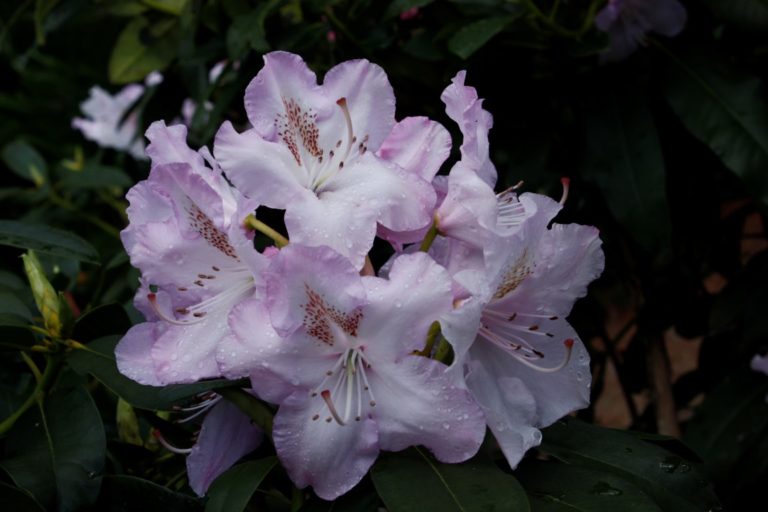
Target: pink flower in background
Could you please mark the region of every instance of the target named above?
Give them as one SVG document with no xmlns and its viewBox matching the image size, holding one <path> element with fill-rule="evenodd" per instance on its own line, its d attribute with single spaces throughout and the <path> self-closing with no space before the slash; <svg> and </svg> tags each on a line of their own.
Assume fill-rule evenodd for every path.
<svg viewBox="0 0 768 512">
<path fill-rule="evenodd" d="M 128 152 L 136 159 L 146 159 L 144 152 L 144 144 L 139 132 L 138 117 L 137 113 L 133 112 L 123 119 L 127 111 L 137 102 L 144 92 L 144 86 L 137 84 L 132 84 L 125 87 L 119 92 L 113 96 L 97 85 L 91 88 L 89 98 L 80 105 L 81 111 L 86 117 L 72 119 L 72 127 L 82 132 L 84 137 L 96 143 L 100 146 Z"/>
<path fill-rule="evenodd" d="M 595 24 L 599 30 L 609 33 L 610 39 L 610 47 L 600 58 L 605 62 L 623 60 L 633 53 L 639 45 L 643 45 L 645 36 L 648 32 L 653 32 L 669 37 L 675 36 L 681 32 L 685 25 L 687 17 L 686 9 L 676 0 L 609 0 L 605 7 L 598 13 L 595 19 Z"/>
<path fill-rule="evenodd" d="M 215 154 L 224 171 L 241 192 L 267 206 L 286 210 L 285 222 L 291 241 L 312 246 L 326 245 L 349 258 L 359 269 L 372 245 L 378 223 L 393 230 L 414 230 L 429 224 L 435 194 L 431 186 L 422 178 L 378 157 L 376 153 L 395 125 L 395 100 L 391 87 L 382 68 L 364 60 L 348 61 L 334 67 L 325 75 L 323 85 L 318 85 L 314 74 L 298 56 L 283 52 L 274 52 L 264 56 L 264 66 L 247 88 L 245 98 L 246 111 L 253 128 L 239 135 L 227 121 L 216 135 Z"/>
<path fill-rule="evenodd" d="M 381 450 L 397 451 L 413 445 L 426 445 L 442 462 L 460 462 L 476 454 L 485 432 L 483 415 L 466 390 L 456 384 L 442 363 L 411 353 L 422 346 L 431 323 L 451 308 L 450 277 L 427 254 L 403 255 L 394 262 L 388 280 L 372 277 L 360 277 L 348 260 L 325 247 L 309 248 L 290 244 L 274 258 L 267 274 L 267 300 L 254 299 L 238 307 L 231 317 L 232 329 L 241 346 L 226 355 L 234 359 L 252 356 L 251 378 L 255 391 L 263 398 L 281 405 L 274 421 L 273 437 L 277 453 L 297 487 L 312 486 L 319 497 L 330 500 L 348 491 L 365 475 Z M 265 332 L 263 325 L 267 314 L 276 332 Z"/>
<path fill-rule="evenodd" d="M 128 227 L 120 234 L 133 265 L 142 271 L 142 285 L 137 294 L 136 304 L 152 321 L 134 326 L 117 345 L 116 352 L 119 370 L 138 382 L 154 385 L 192 381 L 221 375 L 215 357 L 217 343 L 228 333 L 226 318 L 232 307 L 255 292 L 259 273 L 266 264 L 264 257 L 254 250 L 252 242 L 242 226 L 242 220 L 257 206 L 229 186 L 209 153 L 193 151 L 186 146 L 186 128 L 180 125 L 168 127 L 157 121 L 146 131 L 151 143 L 147 150 L 153 165 L 149 178 L 129 190 Z"/>
<path fill-rule="evenodd" d="M 751 369 L 755 371 L 764 373 L 764 374 L 768 375 L 768 356 L 755 355 L 752 359 L 750 365 Z"/>
</svg>

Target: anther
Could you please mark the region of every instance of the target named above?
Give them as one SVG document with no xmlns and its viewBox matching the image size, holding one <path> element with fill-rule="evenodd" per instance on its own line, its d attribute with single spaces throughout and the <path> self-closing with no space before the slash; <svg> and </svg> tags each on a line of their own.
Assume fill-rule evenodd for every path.
<svg viewBox="0 0 768 512">
<path fill-rule="evenodd" d="M 562 177 L 564 178 L 561 178 L 561 183 L 563 188 L 563 192 L 561 198 L 559 202 L 562 205 L 564 205 L 568 197 L 570 184 L 570 178 L 566 177 Z"/>
<path fill-rule="evenodd" d="M 319 414 L 315 414 L 312 418 L 313 421 L 315 421 L 319 419 Z"/>
<path fill-rule="evenodd" d="M 331 399 L 330 390 L 325 390 L 321 391 L 321 396 L 325 402 L 334 420 L 340 425 L 345 425 L 345 422 L 341 418 L 336 410 L 334 405 Z M 329 417 L 326 421 L 330 421 Z"/>
</svg>

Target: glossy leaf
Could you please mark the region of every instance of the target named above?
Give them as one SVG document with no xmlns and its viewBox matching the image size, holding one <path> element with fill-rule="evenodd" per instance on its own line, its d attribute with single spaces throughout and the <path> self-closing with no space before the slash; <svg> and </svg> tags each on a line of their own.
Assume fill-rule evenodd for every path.
<svg viewBox="0 0 768 512">
<path fill-rule="evenodd" d="M 749 457 L 759 451 L 761 445 L 768 445 L 765 434 L 768 430 L 768 407 L 765 400 L 768 395 L 768 379 L 761 374 L 744 372 L 730 377 L 712 390 L 697 409 L 696 414 L 686 429 L 684 440 L 705 462 L 705 468 L 712 477 L 721 480 L 727 477 L 733 472 L 744 473 L 746 468 L 742 466 Z M 751 463 L 749 469 L 755 469 Z"/>
<path fill-rule="evenodd" d="M 175 19 L 163 20 L 151 26 L 146 18 L 138 17 L 129 23 L 120 34 L 111 55 L 109 63 L 109 79 L 115 83 L 126 83 L 140 81 L 151 72 L 164 70 L 176 56 L 178 48 L 178 24 Z"/>
<path fill-rule="evenodd" d="M 531 499 L 532 512 L 611 512 L 619 510 L 623 512 L 662 512 L 661 508 L 655 503 L 653 499 L 629 481 L 609 472 L 585 468 L 580 466 L 553 462 L 531 461 L 525 463 L 515 472 L 515 476 L 521 481 Z"/>
<path fill-rule="evenodd" d="M 492 510 L 499 512 L 524 512 L 529 510 L 528 500 L 523 489 L 514 477 L 502 471 L 490 462 L 475 459 L 461 464 L 443 464 L 436 461 L 423 449 L 417 448 L 394 454 L 383 454 L 375 465 L 371 474 L 376 490 L 390 512 L 422 512 L 426 510 L 438 510 L 446 512 L 478 512 Z"/>
<path fill-rule="evenodd" d="M 5 145 L 0 153 L 5 164 L 15 173 L 19 176 L 33 182 L 36 186 L 40 186 L 48 181 L 48 171 L 46 162 L 36 149 L 22 139 L 18 139 Z"/>
<path fill-rule="evenodd" d="M 182 385 L 173 385 L 162 387 L 145 386 L 137 383 L 120 374 L 117 368 L 114 357 L 114 349 L 121 336 L 109 336 L 92 341 L 87 348 L 73 351 L 67 359 L 68 364 L 76 371 L 81 374 L 91 374 L 116 394 L 135 407 L 150 410 L 169 410 L 177 403 L 201 393 L 215 389 L 237 385 L 233 382 L 221 379 Z"/>
<path fill-rule="evenodd" d="M 250 461 L 234 466 L 218 477 L 212 484 L 207 493 L 209 499 L 205 508 L 205 512 L 240 512 L 244 510 L 252 496 L 262 481 L 278 462 L 274 456 L 254 461 Z"/>
<path fill-rule="evenodd" d="M 132 185 L 133 181 L 123 170 L 115 167 L 96 165 L 86 165 L 82 171 L 71 171 L 67 170 L 59 183 L 64 187 L 70 190 L 92 189 L 96 189 L 112 187 L 126 188 Z"/>
<path fill-rule="evenodd" d="M 123 335 L 131 326 L 130 320 L 123 306 L 119 304 L 107 304 L 97 307 L 87 312 L 77 319 L 75 323 L 72 338 L 82 343 L 86 343 L 102 337 L 113 335 Z"/>
<path fill-rule="evenodd" d="M 584 174 L 599 187 L 614 216 L 645 249 L 652 253 L 667 244 L 670 233 L 670 221 L 666 195 L 665 166 L 655 126 L 647 105 L 644 88 L 635 77 L 618 78 L 614 77 L 605 80 L 596 88 L 587 105 L 586 126 L 586 152 L 584 160 Z"/>
<path fill-rule="evenodd" d="M 663 49 L 668 57 L 663 84 L 665 96 L 675 112 L 690 132 L 707 144 L 733 172 L 737 174 L 756 197 L 768 203 L 768 175 L 765 171 L 768 166 L 768 111 L 760 80 L 734 67 L 714 53 L 698 47 L 694 49 L 682 47 L 678 49 Z"/>
<path fill-rule="evenodd" d="M 10 220 L 0 220 L 0 245 L 6 245 L 20 248 L 31 249 L 39 252 L 95 264 L 99 264 L 99 256 L 96 250 L 86 241 L 73 233 L 44 225 Z"/>
<path fill-rule="evenodd" d="M 540 449 L 568 463 L 615 474 L 632 483 L 655 500 L 661 509 L 683 512 L 707 510 L 719 506 L 718 501 L 711 486 L 694 464 L 656 445 L 625 432 L 593 426 L 571 419 L 559 421 L 544 431 L 544 441 Z"/>
<path fill-rule="evenodd" d="M 498 16 L 484 19 L 473 22 L 466 25 L 454 34 L 448 41 L 448 47 L 450 51 L 463 59 L 467 59 L 469 57 L 483 46 L 492 38 L 506 28 L 510 23 L 516 19 L 516 16 Z"/>
</svg>

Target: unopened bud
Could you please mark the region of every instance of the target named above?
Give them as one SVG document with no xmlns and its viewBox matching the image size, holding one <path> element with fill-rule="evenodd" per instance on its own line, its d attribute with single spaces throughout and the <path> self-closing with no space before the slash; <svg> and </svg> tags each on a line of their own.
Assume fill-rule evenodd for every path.
<svg viewBox="0 0 768 512">
<path fill-rule="evenodd" d="M 48 280 L 42 267 L 34 252 L 30 250 L 22 256 L 25 271 L 29 280 L 36 305 L 42 316 L 45 327 L 51 336 L 59 336 L 61 332 L 60 304 L 58 295 Z"/>
</svg>

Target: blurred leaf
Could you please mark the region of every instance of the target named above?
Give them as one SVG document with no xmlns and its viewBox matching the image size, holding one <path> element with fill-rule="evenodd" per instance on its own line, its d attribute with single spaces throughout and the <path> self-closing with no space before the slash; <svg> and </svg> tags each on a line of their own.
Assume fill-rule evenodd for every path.
<svg viewBox="0 0 768 512">
<path fill-rule="evenodd" d="M 177 16 L 181 15 L 182 12 L 189 2 L 189 0 L 141 0 L 142 3 L 153 9 Z"/>
<path fill-rule="evenodd" d="M 261 3 L 253 10 L 247 14 L 235 18 L 227 31 L 226 40 L 229 59 L 236 60 L 242 59 L 246 53 L 252 50 L 262 53 L 269 50 L 270 46 L 266 39 L 265 24 L 266 17 L 281 3 L 277 0 L 270 0 Z"/>
<path fill-rule="evenodd" d="M 87 312 L 78 319 L 75 324 L 72 338 L 82 343 L 86 343 L 102 337 L 113 335 L 123 335 L 131 326 L 131 322 L 123 306 L 119 304 L 106 304 L 95 308 Z"/>
<path fill-rule="evenodd" d="M 768 1 L 764 0 L 730 0 L 725 2 L 721 0 L 704 0 L 704 2 L 714 15 L 726 22 L 732 24 L 739 29 L 757 32 L 768 30 Z"/>
<path fill-rule="evenodd" d="M 242 463 L 231 468 L 217 478 L 210 487 L 207 493 L 209 499 L 205 508 L 205 512 L 241 512 L 245 509 L 251 497 L 262 481 L 277 463 L 276 457 L 269 457 L 264 459 Z"/>
<path fill-rule="evenodd" d="M 4 291 L 0 290 L 0 314 L 9 314 L 17 316 L 24 320 L 31 322 L 32 318 L 32 313 L 26 304 L 15 294 L 9 291 Z"/>
<path fill-rule="evenodd" d="M 48 181 L 48 169 L 45 161 L 38 151 L 21 138 L 9 143 L 4 146 L 1 153 L 2 159 L 9 168 L 16 174 L 21 177 L 29 180 L 39 187 Z"/>
<path fill-rule="evenodd" d="M 34 17 L 36 37 L 36 43 L 42 46 L 45 42 L 45 20 L 53 8 L 58 4 L 60 0 L 36 0 L 35 5 Z"/>
<path fill-rule="evenodd" d="M 120 374 L 117 368 L 114 356 L 114 349 L 121 336 L 109 336 L 92 341 L 87 345 L 88 350 L 81 349 L 71 352 L 67 359 L 68 364 L 76 371 L 81 374 L 87 373 L 92 375 L 119 396 L 135 407 L 150 410 L 169 410 L 177 403 L 209 390 L 233 386 L 235 382 L 220 379 L 189 384 L 158 387 L 141 385 Z"/>
<path fill-rule="evenodd" d="M 143 446 L 143 441 L 140 434 L 138 420 L 133 407 L 121 398 L 118 398 L 116 409 L 116 420 L 119 439 L 123 442 L 139 446 Z"/>
<path fill-rule="evenodd" d="M 532 512 L 567 512 L 571 511 L 612 512 L 620 510 L 624 512 L 662 512 L 653 499 L 633 484 L 614 474 L 573 465 L 552 462 L 530 461 L 525 463 L 514 473 L 531 497 Z"/>
<path fill-rule="evenodd" d="M 0 245 L 6 245 L 20 248 L 31 249 L 56 256 L 64 257 L 95 264 L 99 264 L 99 256 L 96 250 L 87 242 L 75 234 L 45 225 L 28 223 L 20 221 L 0 220 Z"/>
<path fill-rule="evenodd" d="M 571 419 L 564 419 L 557 422 L 543 431 L 544 439 L 541 450 L 569 463 L 614 474 L 632 483 L 655 500 L 661 509 L 681 512 L 709 510 L 720 506 L 711 486 L 696 467 L 691 463 L 655 445 L 625 432 L 593 426 Z"/>
<path fill-rule="evenodd" d="M 8 511 L 31 512 L 44 512 L 44 510 L 36 500 L 32 496 L 16 487 L 0 482 L 0 502 L 3 506 L 3 509 Z"/>
<path fill-rule="evenodd" d="M 151 25 L 145 17 L 138 17 L 131 21 L 120 34 L 111 55 L 109 63 L 109 79 L 114 83 L 126 83 L 140 81 L 151 72 L 164 70 L 176 56 L 178 48 L 179 36 L 179 27 L 176 19 L 166 19 Z"/>
<path fill-rule="evenodd" d="M 63 176 L 59 183 L 64 187 L 71 190 L 90 189 L 114 187 L 126 188 L 132 185 L 133 181 L 127 173 L 120 168 L 97 165 L 86 165 L 84 169 L 78 172 L 72 171 L 67 171 Z"/>
<path fill-rule="evenodd" d="M 175 492 L 144 479 L 122 475 L 118 476 L 110 475 L 104 477 L 101 493 L 94 509 L 100 512 L 203 512 L 203 501 L 191 496 Z"/>
<path fill-rule="evenodd" d="M 768 428 L 768 407 L 765 400 L 768 395 L 768 379 L 763 375 L 744 371 L 731 376 L 711 391 L 700 406 L 696 409 L 693 419 L 689 422 L 683 440 L 700 455 L 705 462 L 705 469 L 714 478 L 721 480 L 726 479 L 733 473 L 748 473 L 754 468 L 755 464 L 744 465 L 746 458 L 758 451 L 761 444 L 768 445 L 768 439 L 765 435 Z"/>
<path fill-rule="evenodd" d="M 495 511 L 524 512 L 530 510 L 524 490 L 513 476 L 503 472 L 492 463 L 474 459 L 461 464 L 444 464 L 437 462 L 420 448 L 394 454 L 386 453 L 381 455 L 372 470 L 371 475 L 377 491 L 390 512 L 421 512 L 429 510 L 468 512 Z"/>
<path fill-rule="evenodd" d="M 36 341 L 34 336 L 30 330 L 26 328 L 27 322 L 22 318 L 7 314 L 0 314 L 0 352 L 5 351 L 27 350 L 34 345 Z"/>
<path fill-rule="evenodd" d="M 689 131 L 708 145 L 722 160 L 725 164 L 741 178 L 756 198 L 768 203 L 768 109 L 761 80 L 736 69 L 713 53 L 701 47 L 669 49 L 660 46 L 668 57 L 663 84 L 664 92 L 673 109 Z"/>
<path fill-rule="evenodd" d="M 585 121 L 586 153 L 584 159 L 584 175 L 592 180 L 600 189 L 613 214 L 647 251 L 652 254 L 667 245 L 670 234 L 670 220 L 666 194 L 665 167 L 655 126 L 649 111 L 642 82 L 635 77 L 618 78 L 604 76 L 587 103 Z"/>
<path fill-rule="evenodd" d="M 410 9 L 423 7 L 432 3 L 434 0 L 393 0 L 386 9 L 384 16 L 386 19 L 393 18 Z"/>
<path fill-rule="evenodd" d="M 22 278 L 15 274 L 11 272 L 0 270 L 0 289 L 6 289 L 10 291 L 14 291 L 21 292 L 27 288 L 26 282 Z"/>
<path fill-rule="evenodd" d="M 449 39 L 448 44 L 449 50 L 461 58 L 466 59 L 487 43 L 493 37 L 499 33 L 517 18 L 517 16 L 499 16 L 480 20 L 467 24 Z"/>
</svg>

